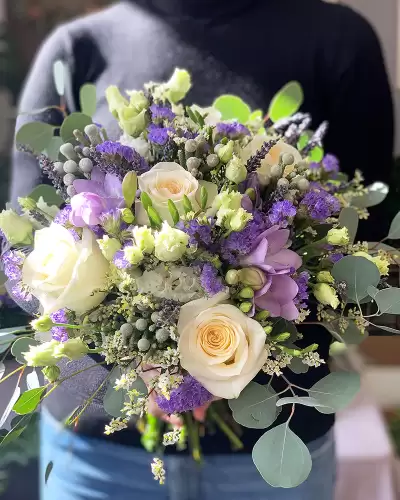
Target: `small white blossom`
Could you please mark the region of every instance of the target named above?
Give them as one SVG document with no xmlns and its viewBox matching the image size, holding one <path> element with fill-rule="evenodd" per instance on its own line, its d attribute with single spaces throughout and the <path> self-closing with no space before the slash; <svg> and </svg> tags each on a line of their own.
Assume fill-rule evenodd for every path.
<svg viewBox="0 0 400 500">
<path fill-rule="evenodd" d="M 167 371 L 159 376 L 157 383 L 157 392 L 161 393 L 166 399 L 170 399 L 170 392 L 181 384 L 183 380 L 183 376 L 179 374 L 170 375 Z"/>
<path fill-rule="evenodd" d="M 290 363 L 293 357 L 285 353 L 282 353 L 277 355 L 275 359 L 268 359 L 262 368 L 265 373 L 272 376 L 272 375 L 281 376 L 282 374 L 282 369 L 286 368 Z"/>
<path fill-rule="evenodd" d="M 105 429 L 104 434 L 109 435 L 119 431 L 127 428 L 127 421 L 123 419 L 119 418 L 114 419 L 114 417 L 110 422 L 110 424 L 105 426 Z"/>
<path fill-rule="evenodd" d="M 176 444 L 180 440 L 181 436 L 181 429 L 175 429 L 174 431 L 168 432 L 163 435 L 163 444 L 164 446 L 168 446 Z"/>
<path fill-rule="evenodd" d="M 122 374 L 121 378 L 116 380 L 114 387 L 114 389 L 118 391 L 122 389 L 129 390 L 132 384 L 136 381 L 137 377 L 136 371 L 132 370 L 128 372 L 123 374 Z"/>
<path fill-rule="evenodd" d="M 164 464 L 162 460 L 158 458 L 154 458 L 152 463 L 151 466 L 152 473 L 154 477 L 155 480 L 159 482 L 161 485 L 165 483 L 165 473 Z"/>
<path fill-rule="evenodd" d="M 302 362 L 307 365 L 311 367 L 318 367 L 322 365 L 320 364 L 325 364 L 324 360 L 320 358 L 320 355 L 316 352 L 309 352 L 304 355 L 302 359 Z"/>
</svg>

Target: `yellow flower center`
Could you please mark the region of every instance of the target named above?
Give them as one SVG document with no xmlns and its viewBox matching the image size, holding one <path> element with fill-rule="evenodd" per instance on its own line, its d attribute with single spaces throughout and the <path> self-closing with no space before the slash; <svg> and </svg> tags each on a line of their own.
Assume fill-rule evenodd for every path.
<svg viewBox="0 0 400 500">
<path fill-rule="evenodd" d="M 236 333 L 233 327 L 230 323 L 221 321 L 220 319 L 215 319 L 199 328 L 198 333 L 198 342 L 203 351 L 209 356 L 218 357 L 224 357 L 229 354 L 234 354 L 234 350 L 236 346 Z"/>
<path fill-rule="evenodd" d="M 156 188 L 159 190 L 164 189 L 168 190 L 171 194 L 177 194 L 181 192 L 182 188 L 182 184 L 172 179 L 168 179 L 162 181 L 157 184 Z"/>
</svg>

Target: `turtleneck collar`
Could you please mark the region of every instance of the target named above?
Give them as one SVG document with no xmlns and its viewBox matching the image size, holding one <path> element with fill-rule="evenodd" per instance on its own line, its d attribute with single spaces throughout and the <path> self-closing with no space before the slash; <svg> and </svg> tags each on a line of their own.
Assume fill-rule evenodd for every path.
<svg viewBox="0 0 400 500">
<path fill-rule="evenodd" d="M 198 19 L 215 19 L 225 15 L 229 16 L 240 10 L 250 8 L 261 0 L 128 0 L 130 3 L 137 4 L 150 10 L 156 11 L 161 15 L 165 15 L 171 17 L 188 17 Z"/>
</svg>

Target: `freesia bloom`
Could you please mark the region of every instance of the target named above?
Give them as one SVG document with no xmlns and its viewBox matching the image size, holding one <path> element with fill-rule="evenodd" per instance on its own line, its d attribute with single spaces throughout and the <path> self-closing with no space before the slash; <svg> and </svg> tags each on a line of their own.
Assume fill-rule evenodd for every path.
<svg viewBox="0 0 400 500">
<path fill-rule="evenodd" d="M 267 352 L 265 348 L 266 334 L 259 323 L 245 315 L 235 306 L 224 303 L 228 297 L 227 293 L 222 292 L 209 299 L 201 299 L 190 302 L 182 306 L 178 322 L 179 342 L 179 350 L 181 354 L 181 365 L 212 394 L 217 397 L 228 399 L 237 398 L 241 392 L 260 370 L 267 358 Z"/>
<path fill-rule="evenodd" d="M 240 265 L 244 267 L 254 266 L 265 272 L 266 281 L 262 288 L 255 292 L 255 303 L 258 307 L 269 311 L 272 317 L 281 317 L 290 321 L 298 318 L 298 311 L 295 305 L 294 300 L 298 292 L 298 286 L 294 280 L 288 275 L 301 266 L 302 260 L 300 256 L 291 250 L 284 247 L 288 244 L 289 234 L 289 230 L 285 229 L 281 229 L 277 226 L 273 226 L 261 234 L 256 240 L 252 251 L 247 255 L 240 259 Z"/>
<path fill-rule="evenodd" d="M 93 233 L 87 228 L 83 229 L 82 241 L 75 241 L 73 235 L 63 226 L 54 223 L 49 227 L 36 231 L 35 236 L 34 249 L 25 260 L 22 271 L 22 281 L 31 288 L 33 294 L 40 302 L 46 314 L 50 314 L 62 308 L 66 308 L 81 314 L 100 304 L 107 293 L 99 291 L 104 289 L 106 284 L 106 275 L 109 269 L 109 263 L 102 253 Z"/>
<path fill-rule="evenodd" d="M 206 187 L 208 194 L 208 202 L 210 206 L 217 193 L 217 187 L 213 184 L 209 182 L 200 182 L 186 170 L 178 164 L 173 162 L 161 162 L 156 165 L 148 172 L 138 177 L 138 181 L 139 189 L 147 193 L 152 200 L 153 206 L 157 211 L 162 219 L 168 222 L 172 225 L 173 223 L 168 207 L 168 200 L 172 200 L 175 204 L 180 214 L 184 214 L 183 205 L 183 199 L 186 194 L 195 209 L 199 208 L 198 200 L 201 184 Z M 149 224 L 147 214 L 139 201 L 136 207 L 136 217 L 139 225 Z"/>
</svg>

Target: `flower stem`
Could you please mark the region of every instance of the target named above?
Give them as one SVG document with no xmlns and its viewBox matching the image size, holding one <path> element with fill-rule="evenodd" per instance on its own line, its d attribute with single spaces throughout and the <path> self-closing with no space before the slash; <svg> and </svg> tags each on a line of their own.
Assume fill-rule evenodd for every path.
<svg viewBox="0 0 400 500">
<path fill-rule="evenodd" d="M 24 370 L 27 365 L 23 365 L 21 366 L 7 375 L 0 380 L 0 384 L 2 383 L 9 378 L 15 374 L 21 371 L 22 370 Z"/>
<path fill-rule="evenodd" d="M 197 422 L 193 421 L 192 415 L 190 412 L 186 412 L 184 415 L 186 421 L 186 425 L 188 434 L 188 439 L 189 443 L 192 453 L 193 458 L 197 463 L 201 463 L 202 459 L 202 455 L 201 453 L 200 446 L 199 431 Z"/>
<path fill-rule="evenodd" d="M 218 426 L 223 433 L 227 436 L 231 443 L 234 450 L 237 451 L 243 449 L 244 445 L 240 439 L 215 410 L 211 405 L 208 410 L 208 413 L 210 416 Z"/>
</svg>

